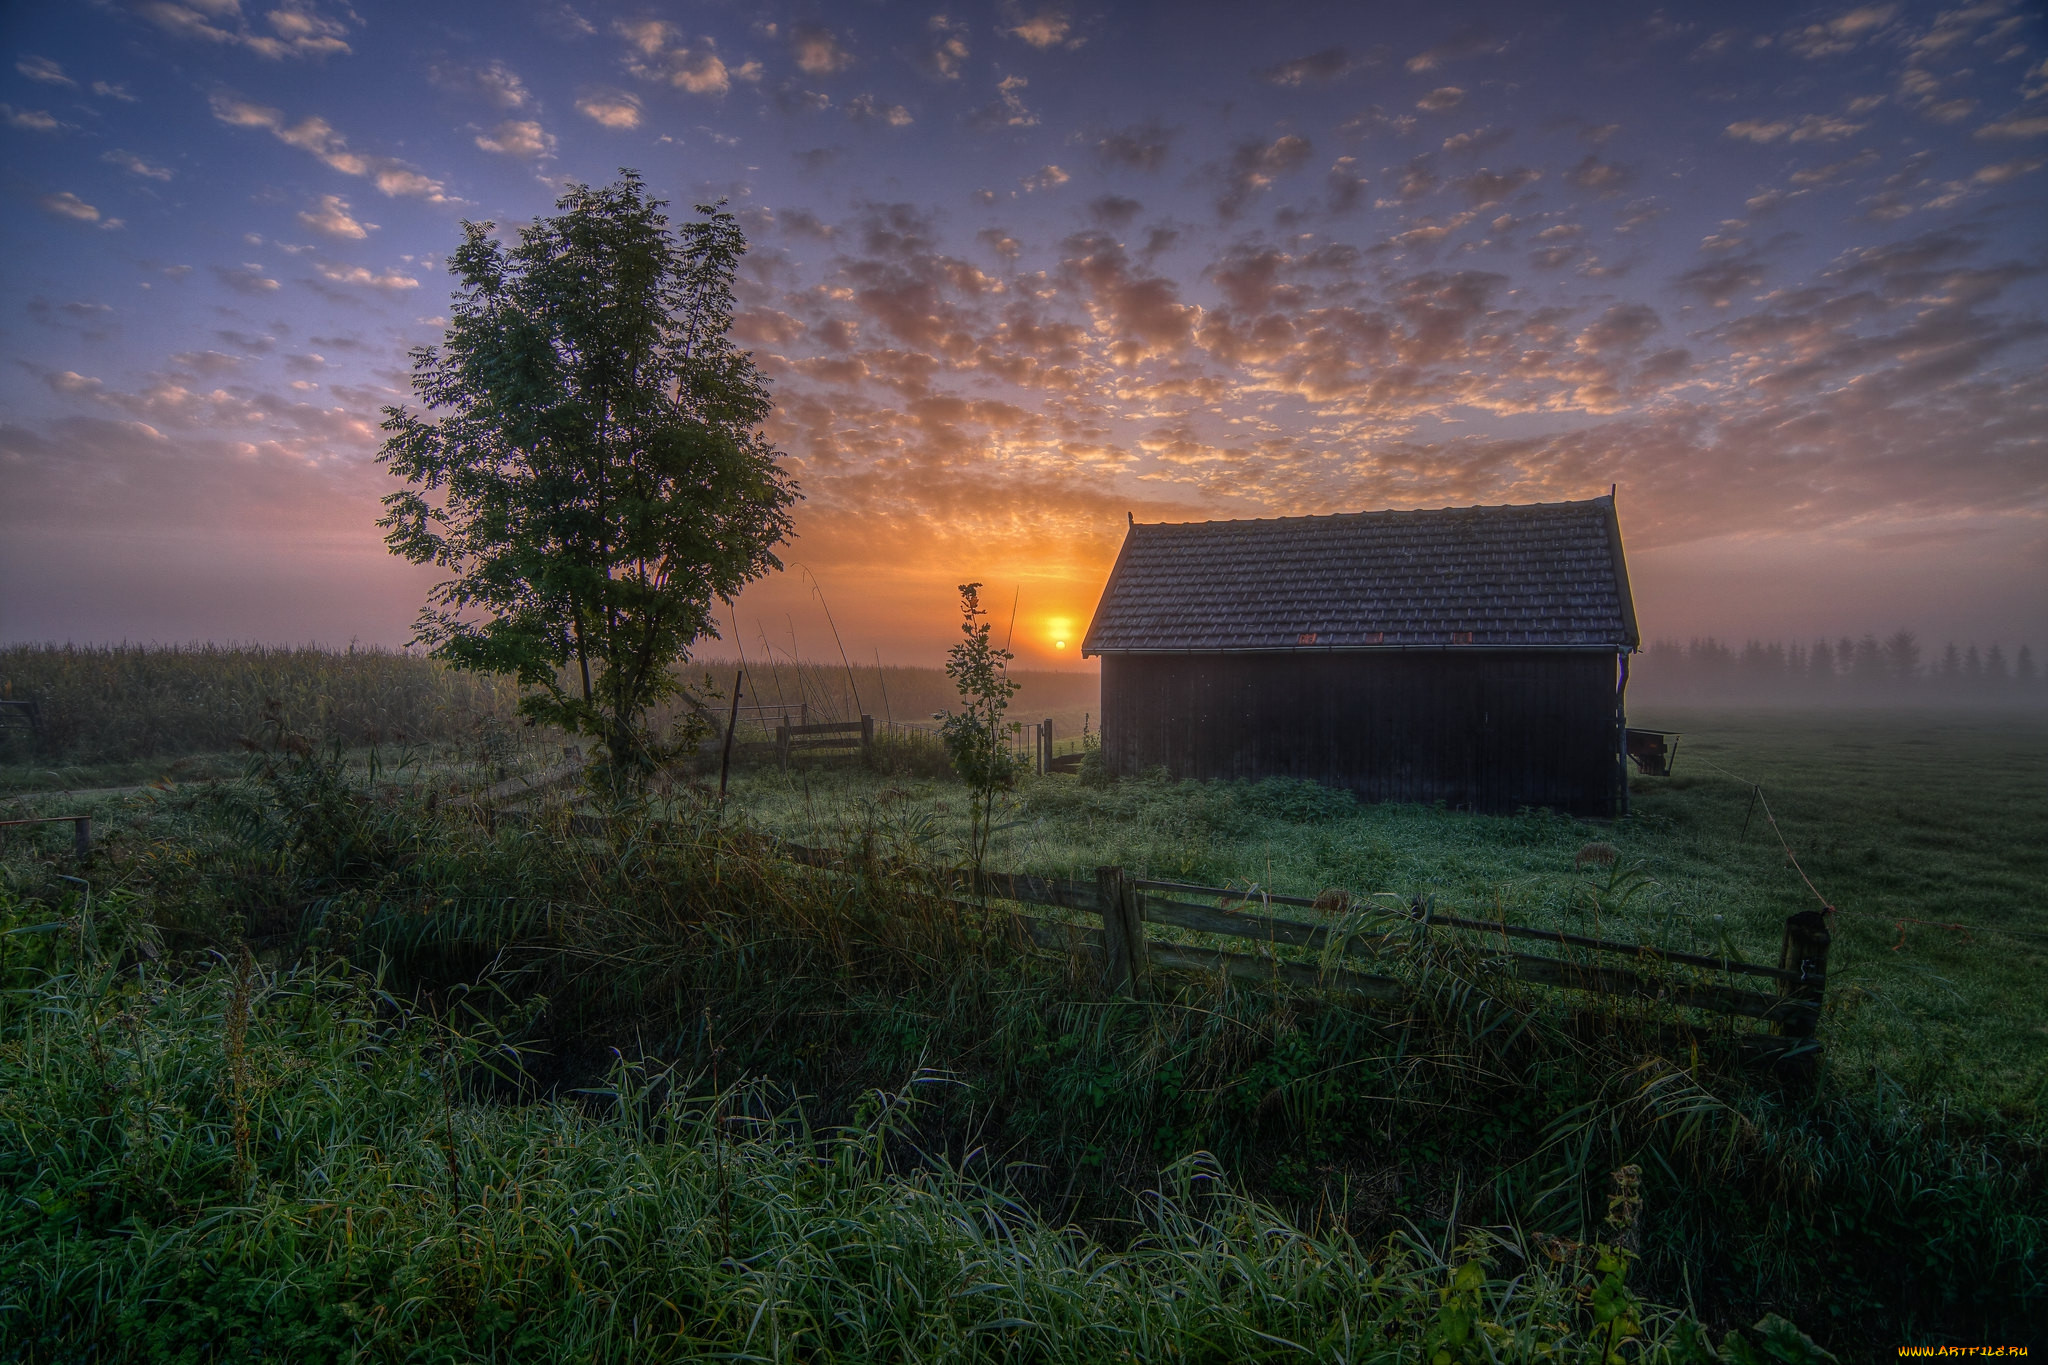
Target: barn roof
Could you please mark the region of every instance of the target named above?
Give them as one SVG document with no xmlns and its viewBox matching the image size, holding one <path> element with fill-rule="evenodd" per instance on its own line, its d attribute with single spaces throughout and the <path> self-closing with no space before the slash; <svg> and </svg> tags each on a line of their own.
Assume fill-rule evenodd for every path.
<svg viewBox="0 0 2048 1365">
<path fill-rule="evenodd" d="M 1082 654 L 1477 647 L 1571 649 L 1633 648 L 1638 637 L 1613 497 L 1585 501 L 1193 523 L 1132 524 L 1082 646 Z"/>
</svg>

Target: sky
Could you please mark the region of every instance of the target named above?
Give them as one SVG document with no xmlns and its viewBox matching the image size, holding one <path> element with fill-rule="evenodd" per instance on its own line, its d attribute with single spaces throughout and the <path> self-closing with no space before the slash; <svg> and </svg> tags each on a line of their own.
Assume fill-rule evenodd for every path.
<svg viewBox="0 0 2048 1365">
<path fill-rule="evenodd" d="M 637 168 L 680 217 L 723 198 L 749 233 L 736 326 L 779 404 L 768 431 L 804 490 L 783 572 L 748 589 L 727 618 L 747 646 L 934 663 L 955 634 L 954 585 L 982 581 L 1024 663 L 1078 666 L 1077 645 L 1128 523 L 1580 499 L 1615 489 L 1645 637 L 1801 638 L 1911 628 L 1927 639 L 2048 640 L 2048 27 L 2038 4 L 1409 5 L 741 3 L 334 3 L 330 0 L 99 0 L 1 13 L 0 640 L 403 644 L 435 575 L 392 558 L 374 522 L 394 481 L 376 461 L 383 408 L 410 402 L 408 352 L 440 339 L 464 220 L 516 234 L 563 191 Z"/>
</svg>

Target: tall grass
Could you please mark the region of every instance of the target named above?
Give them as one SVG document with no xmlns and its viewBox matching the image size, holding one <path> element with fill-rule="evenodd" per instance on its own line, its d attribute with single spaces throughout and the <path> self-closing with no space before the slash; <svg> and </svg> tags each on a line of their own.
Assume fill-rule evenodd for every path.
<svg viewBox="0 0 2048 1365">
<path fill-rule="evenodd" d="M 815 1125 L 869 1129 L 874 1093 L 924 1075 L 926 1103 L 898 1113 L 883 1144 L 895 1170 L 962 1168 L 1058 1225 L 1078 1218 L 1108 1255 L 1151 1226 L 1132 1212 L 1132 1192 L 1168 1188 L 1196 1152 L 1279 1206 L 1311 1241 L 1375 1247 L 1410 1225 L 1441 1247 L 1477 1224 L 1538 1229 L 1569 1265 L 1601 1237 L 1610 1171 L 1643 1167 L 1639 1281 L 1727 1327 L 1779 1310 L 1825 1340 L 2012 1339 L 2047 1301 L 2048 1225 L 2039 1142 L 2022 1134 L 1957 1130 L 1896 1094 L 1785 1096 L 1717 1067 L 1713 1053 L 1618 1016 L 1581 1018 L 1489 979 L 1482 964 L 1419 941 L 1397 967 L 1425 987 L 1412 1010 L 1390 1013 L 1197 977 L 1161 975 L 1145 1000 L 1105 998 L 1086 969 L 1027 953 L 1002 918 L 919 889 L 920 830 L 884 802 L 844 831 L 853 869 L 837 874 L 783 864 L 748 826 L 694 807 L 658 825 L 620 818 L 603 839 L 573 838 L 560 812 L 493 827 L 318 755 L 279 759 L 266 782 L 154 796 L 127 827 L 110 820 L 95 917 L 106 961 L 172 963 L 217 944 L 229 965 L 209 970 L 221 1038 L 234 1017 L 240 940 L 270 963 L 350 960 L 393 996 L 489 1019 L 464 1033 L 520 1046 L 440 1073 L 443 1110 L 498 1124 L 578 1092 L 636 1090 L 619 1120 L 753 1077 L 752 1097 L 713 1133 L 800 1111 Z M 84 933 L 82 907 L 51 866 L 23 857 L 9 871 L 18 925 L 56 930 L 0 938 L 20 970 L 50 970 Z M 318 1103 L 281 1070 L 253 1060 L 215 1073 L 217 1162 L 264 1159 L 267 1103 Z M 702 1084 L 609 1080 L 619 1057 L 653 1058 Z M 635 1188 L 622 1165 L 576 1197 L 611 1207 Z M 242 1057 L 257 1059 L 266 1009 L 251 992 Z M 432 1189 L 422 1168 L 398 1182 L 415 1194 Z M 340 1012 L 369 1026 L 383 1017 L 366 1006 Z M 238 1147 L 233 1105 L 250 1106 Z"/>
<path fill-rule="evenodd" d="M 437 1018 L 340 969 L 266 971 L 244 956 L 175 979 L 101 955 L 79 907 L 70 932 L 46 934 L 39 962 L 10 962 L 0 1006 L 1 1350 L 18 1359 L 191 1361 L 229 1359 L 1040 1361 L 1319 1359 L 1354 1361 L 1560 1359 L 1698 1359 L 1698 1329 L 1677 1312 L 1639 1302 L 1607 1263 L 1545 1255 L 1508 1229 L 1365 1242 L 1334 1226 L 1315 1233 L 1232 1189 L 1212 1159 L 1192 1155 L 1129 1206 L 1117 1247 L 1054 1224 L 990 1186 L 987 1155 L 955 1165 L 916 1152 L 918 1090 L 949 1088 L 933 1075 L 864 1098 L 857 1122 L 821 1131 L 759 1086 L 709 1087 L 674 1070 L 618 1063 L 577 1102 L 480 1103 L 476 1090 L 513 1059 L 484 1011 L 445 1005 Z"/>
<path fill-rule="evenodd" d="M 102 763 L 231 750 L 262 733 L 272 716 L 290 728 L 359 744 L 408 738 L 421 741 L 469 739 L 512 720 L 517 691 L 504 680 L 457 672 L 424 657 L 385 650 L 251 647 L 206 644 L 182 647 L 17 645 L 0 648 L 0 695 L 38 702 L 43 726 L 39 739 L 20 729 L 0 730 L 0 762 Z"/>
</svg>

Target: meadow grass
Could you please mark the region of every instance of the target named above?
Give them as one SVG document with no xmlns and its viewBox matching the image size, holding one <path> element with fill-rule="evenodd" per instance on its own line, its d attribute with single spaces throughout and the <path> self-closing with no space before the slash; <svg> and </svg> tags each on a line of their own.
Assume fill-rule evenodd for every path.
<svg viewBox="0 0 2048 1365">
<path fill-rule="evenodd" d="M 1185 1191 L 1190 1159 L 1249 1191 L 1308 1244 L 1362 1247 L 1377 1276 L 1408 1255 L 1441 1277 L 1479 1225 L 1506 1251 L 1485 1274 L 1516 1285 L 1564 1275 L 1580 1316 L 1549 1319 L 1584 1334 L 1590 1267 L 1616 1169 L 1642 1169 L 1632 1291 L 1682 1304 L 1721 1333 L 1779 1311 L 1854 1358 L 1906 1341 L 2022 1340 L 2048 1304 L 2048 1172 L 2023 1049 L 2006 1081 L 1969 1026 L 2029 1011 L 1980 992 L 1942 1018 L 1908 990 L 1923 930 L 1843 942 L 1820 1090 L 1783 1093 L 1660 1031 L 1655 1011 L 1575 1011 L 1556 994 L 1516 988 L 1443 935 L 1414 937 L 1386 966 L 1422 987 L 1400 1010 L 1166 975 L 1139 1001 L 1105 996 L 1088 971 L 1022 949 L 994 914 L 927 894 L 925 875 L 956 861 L 960 793 L 910 741 L 870 772 L 745 770 L 723 814 L 687 786 L 596 840 L 572 836 L 559 808 L 493 826 L 445 799 L 496 774 L 494 762 L 458 751 L 270 753 L 254 776 L 97 802 L 102 849 L 88 868 L 71 867 L 62 830 L 12 834 L 0 848 L 6 1066 L 51 1075 L 0 1139 L 11 1209 L 5 1321 L 69 1323 L 30 1354 L 108 1358 L 101 1344 L 184 1293 L 191 1323 L 247 1324 L 257 1304 L 290 1304 L 305 1344 L 377 1342 L 369 1358 L 545 1353 L 489 1334 L 511 1321 L 596 1358 L 633 1354 L 618 1305 L 652 1300 L 576 1278 L 480 1297 L 467 1273 L 497 1237 L 539 1256 L 515 1222 L 422 1222 L 473 1159 L 519 1172 L 461 1208 L 562 1176 L 579 1211 L 633 1207 L 645 1147 L 694 1130 L 724 1162 L 750 1132 L 803 1168 L 831 1159 L 837 1128 L 885 1155 L 876 1206 L 911 1188 L 934 1209 L 995 1201 L 1098 1269 L 1156 1234 L 1144 1201 Z M 1809 894 L 1741 808 L 1750 791 L 1716 768 L 1762 779 L 1780 824 L 1849 926 L 1860 895 L 1897 917 L 1955 879 L 2015 937 L 2031 932 L 2025 784 L 2039 734 L 1930 719 L 1909 763 L 1889 751 L 1884 717 L 1692 716 L 1676 780 L 1638 783 L 1636 816 L 1613 825 L 1355 804 L 1313 786 L 1026 781 L 1014 795 L 1000 865 L 1070 874 L 1113 860 L 1134 870 L 1287 890 L 1377 886 L 1458 909 L 1772 958 L 1778 920 Z M 234 1179 L 203 1195 L 193 1171 L 248 1172 L 267 1130 L 332 1132 L 319 1172 L 361 1168 L 349 1205 L 405 1199 L 375 1274 L 346 1270 L 311 1192 L 264 1215 Z M 1114 1358 L 1121 1345 L 1098 1333 L 1061 1356 L 1023 1325 L 983 1334 L 917 1295 L 934 1335 L 905 1358 Z M 698 1275 L 737 1294 L 729 1267 L 676 1259 L 647 1235 L 589 1231 L 624 1278 Z M 404 1139 L 372 1114 L 376 1101 L 322 1072 L 323 1036 L 367 1037 L 352 1063 L 426 1134 L 437 1103 L 443 1139 Z M 1383 1314 L 1389 1358 L 1407 1358 L 1456 1292 L 1411 1278 Z M 237 995 L 327 1001 L 259 1065 L 238 1037 L 262 1037 L 262 1010 L 235 1026 Z M 902 855 L 835 874 L 780 862 L 766 833 Z M 851 1335 L 790 1336 L 800 1355 L 860 1358 L 909 1331 L 890 1306 Z M 112 1081 L 120 1048 L 212 1065 L 205 1086 Z M 1148 1340 L 1154 1353 L 1243 1359 L 1249 1336 L 1190 1336 L 1177 1318 Z M 141 1148 L 64 1150 L 64 1125 L 109 1142 L 116 1111 L 128 1140 L 166 1113 L 189 1134 Z M 836 1233 L 802 1213 L 775 1240 L 755 1222 L 756 1271 Z M 1164 1271 L 1136 1292 L 1217 1314 L 1210 1280 Z M 525 1163 L 537 1131 L 544 1156 L 610 1144 L 613 1158 L 570 1177 Z M 179 1251 L 122 1279 L 94 1275 L 153 1238 Z M 868 1293 L 816 1280 L 790 1322 Z M 1947 869 L 1907 859 L 1859 859 L 1914 842 L 1953 849 Z M 73 1162 L 89 1198 L 49 1197 L 51 1162 Z M 1586 841 L 1612 842 L 1623 859 L 1599 873 L 1572 865 Z M 988 1253 L 1026 1276 L 1050 1254 L 1019 1242 Z M 368 1063 L 411 1047 L 412 1090 Z M 877 1127 L 876 1093 L 907 1093 L 926 1097 Z M 1826 775 L 1836 748 L 1864 763 L 1852 782 Z M 1801 839 L 1838 820 L 1837 855 Z M 910 1238 L 902 1224 L 869 1223 L 860 1239 Z M 1318 1337 L 1310 1355 L 1369 1359 Z M 1978 1050 L 1941 1070 L 1940 1043 Z M 423 1272 L 400 1248 L 439 1247 Z M 1577 1338 L 1558 1358 L 1598 1358 Z"/>
<path fill-rule="evenodd" d="M 1366 1244 L 1337 1227 L 1311 1232 L 1233 1188 L 1212 1160 L 1188 1158 L 1129 1206 L 1125 1235 L 1114 1248 L 1050 1223 L 967 1167 L 902 1158 L 931 1075 L 867 1097 L 858 1122 L 821 1132 L 760 1087 L 707 1088 L 700 1077 L 620 1063 L 578 1103 L 479 1104 L 467 1077 L 506 1059 L 502 1041 L 478 1016 L 409 1009 L 358 975 L 319 968 L 269 973 L 245 958 L 175 978 L 59 952 L 48 975 L 14 965 L 0 1011 L 0 1177 L 8 1190 L 0 1349 L 26 1360 L 1016 1361 L 1321 1359 L 1394 1362 L 1440 1347 L 1456 1360 L 1604 1359 L 1610 1342 L 1642 1361 L 1703 1359 L 1692 1321 L 1633 1297 L 1610 1267 L 1550 1256 L 1508 1231 L 1469 1230 L 1452 1245 L 1409 1234 Z"/>
<path fill-rule="evenodd" d="M 1835 910 L 1826 1039 L 1841 1084 L 1901 1084 L 1923 1099 L 1953 1098 L 2038 1125 L 2048 1101 L 2048 987 L 2048 717 L 2040 713 L 1736 712 L 1659 713 L 1655 719 L 1685 733 L 1672 778 L 1634 777 L 1629 817 L 1611 823 L 1574 820 L 1538 810 L 1500 818 L 1411 805 L 1358 805 L 1345 794 L 1298 783 L 1177 783 L 1158 778 L 1091 786 L 1062 776 L 1021 780 L 990 858 L 991 867 L 1087 880 L 1096 866 L 1116 864 L 1137 875 L 1311 897 L 1328 888 L 1433 900 L 1445 912 L 1776 963 L 1784 918 L 1822 904 L 1787 858 L 1787 847 Z M 756 823 L 801 841 L 830 843 L 875 820 L 939 856 L 956 856 L 965 825 L 965 793 L 950 782 L 821 767 L 805 770 L 748 769 L 733 797 Z M 1615 865 L 1581 864 L 1580 851 L 1597 842 L 1615 849 Z"/>
</svg>

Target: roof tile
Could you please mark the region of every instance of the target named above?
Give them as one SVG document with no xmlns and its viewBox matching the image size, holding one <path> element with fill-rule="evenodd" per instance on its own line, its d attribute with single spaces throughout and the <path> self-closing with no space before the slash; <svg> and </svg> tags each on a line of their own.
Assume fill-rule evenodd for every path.
<svg viewBox="0 0 2048 1365">
<path fill-rule="evenodd" d="M 1083 644 L 1083 654 L 1155 651 L 1448 647 L 1469 632 L 1471 645 L 1570 648 L 1633 646 L 1638 639 L 1611 497 L 1580 502 L 1197 523 L 1132 525 Z"/>
</svg>

